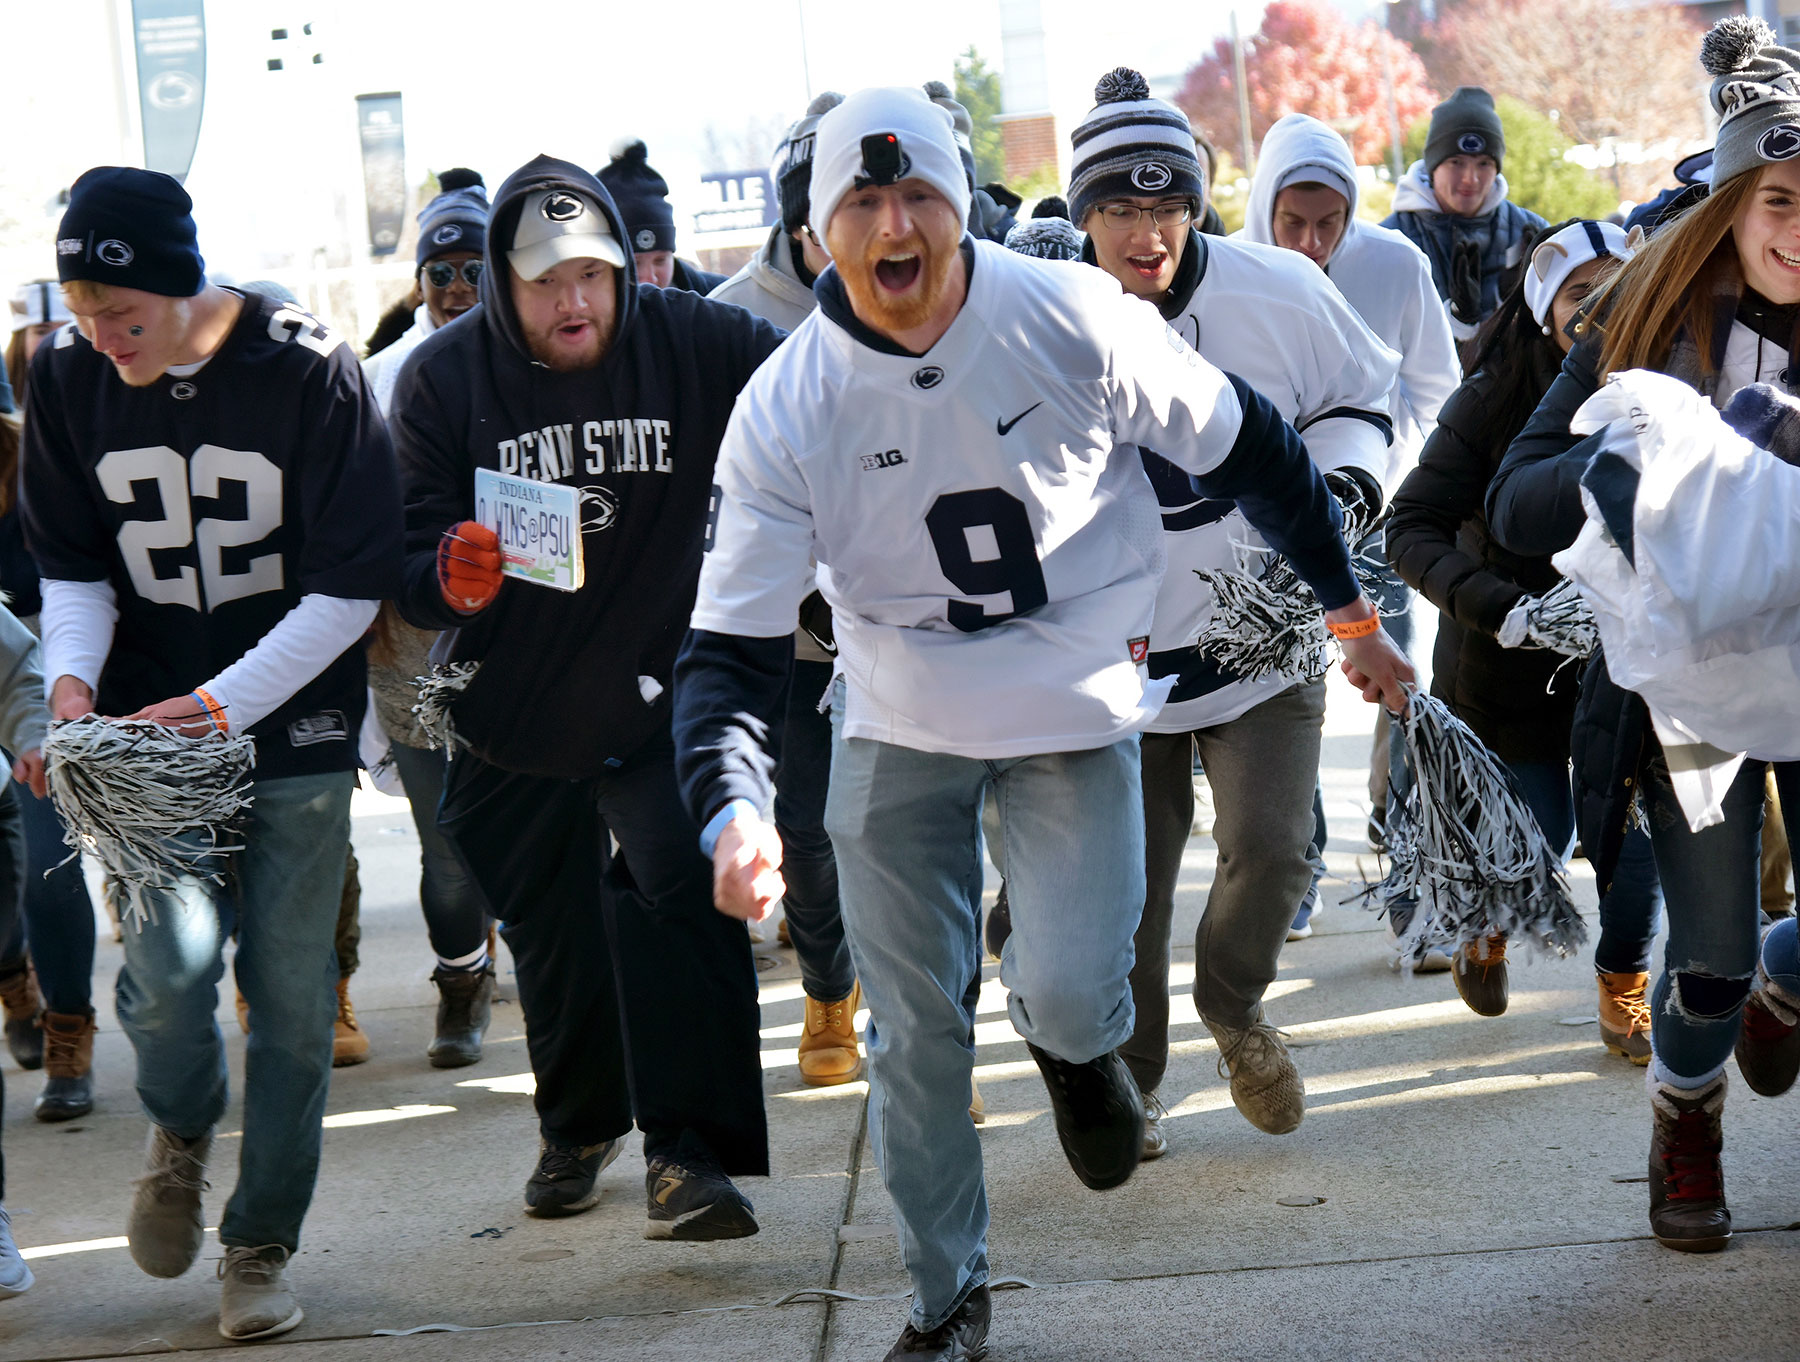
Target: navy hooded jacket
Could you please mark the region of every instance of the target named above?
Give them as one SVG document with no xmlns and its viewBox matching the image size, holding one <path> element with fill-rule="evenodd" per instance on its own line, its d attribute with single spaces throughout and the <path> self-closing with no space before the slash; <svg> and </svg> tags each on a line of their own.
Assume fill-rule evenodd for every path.
<svg viewBox="0 0 1800 1362">
<path fill-rule="evenodd" d="M 611 342 L 596 367 L 558 373 L 533 360 L 513 305 L 507 255 L 525 199 L 538 190 L 565 189 L 596 202 L 621 241 L 626 239 L 616 206 L 596 177 L 570 163 L 541 156 L 514 173 L 500 189 L 490 218 L 479 306 L 421 343 L 400 374 L 390 416 L 406 497 L 406 585 L 401 614 L 418 627 L 456 631 L 434 655 L 483 664 L 453 707 L 457 733 L 478 757 L 511 771 L 573 779 L 597 775 L 669 730 L 671 673 L 697 591 L 716 455 L 739 389 L 785 334 L 739 307 L 636 283 L 630 254 L 616 274 L 616 320 Z M 582 495 L 584 586 L 572 593 L 508 579 L 491 605 L 470 617 L 451 610 L 439 591 L 435 559 L 443 531 L 473 515 L 474 470 L 479 467 L 576 487 Z"/>
</svg>

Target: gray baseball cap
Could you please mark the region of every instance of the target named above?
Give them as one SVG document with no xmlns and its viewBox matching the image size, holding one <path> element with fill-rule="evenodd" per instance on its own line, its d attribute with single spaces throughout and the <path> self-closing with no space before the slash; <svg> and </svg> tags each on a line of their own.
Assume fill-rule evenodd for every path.
<svg viewBox="0 0 1800 1362">
<path fill-rule="evenodd" d="M 564 260 L 592 257 L 619 269 L 625 265 L 625 252 L 606 218 L 594 201 L 572 190 L 554 189 L 531 193 L 524 203 L 507 257 L 514 272 L 522 279 L 535 279 Z"/>
</svg>

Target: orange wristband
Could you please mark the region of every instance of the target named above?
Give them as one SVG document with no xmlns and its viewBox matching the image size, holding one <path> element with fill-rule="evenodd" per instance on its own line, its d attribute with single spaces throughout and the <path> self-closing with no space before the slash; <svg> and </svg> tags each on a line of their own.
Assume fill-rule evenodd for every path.
<svg viewBox="0 0 1800 1362">
<path fill-rule="evenodd" d="M 197 687 L 191 694 L 200 701 L 208 718 L 213 723 L 216 733 L 227 733 L 227 721 L 223 709 L 206 690 Z"/>
<path fill-rule="evenodd" d="M 1363 620 L 1341 623 L 1326 620 L 1327 629 L 1332 635 L 1341 640 L 1357 639 L 1367 637 L 1379 631 L 1382 625 L 1378 613 Z"/>
</svg>

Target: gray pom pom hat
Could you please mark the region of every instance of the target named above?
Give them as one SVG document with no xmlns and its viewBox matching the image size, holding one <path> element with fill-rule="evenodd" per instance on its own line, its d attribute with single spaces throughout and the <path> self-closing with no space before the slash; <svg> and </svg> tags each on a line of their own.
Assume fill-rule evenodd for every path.
<svg viewBox="0 0 1800 1362">
<path fill-rule="evenodd" d="M 1714 79 L 1709 95 L 1720 122 L 1713 158 L 1712 186 L 1716 189 L 1740 173 L 1800 157 L 1800 54 L 1776 44 L 1774 33 L 1760 20 L 1734 15 L 1716 23 L 1703 40 L 1700 62 Z"/>
</svg>

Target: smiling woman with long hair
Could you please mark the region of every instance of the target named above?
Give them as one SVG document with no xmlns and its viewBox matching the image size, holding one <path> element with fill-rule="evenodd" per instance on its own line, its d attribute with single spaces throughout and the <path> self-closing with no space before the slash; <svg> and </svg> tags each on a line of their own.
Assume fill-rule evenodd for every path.
<svg viewBox="0 0 1800 1362">
<path fill-rule="evenodd" d="M 1602 434 L 1578 441 L 1570 432 L 1571 417 L 1609 373 L 1634 367 L 1658 370 L 1686 382 L 1721 406 L 1751 383 L 1772 384 L 1792 396 L 1800 385 L 1800 159 L 1800 55 L 1779 47 L 1762 22 L 1736 17 L 1714 25 L 1701 51 L 1720 121 L 1711 195 L 1659 233 L 1598 295 L 1579 344 L 1496 473 L 1486 503 L 1493 535 L 1513 553 L 1547 554 L 1570 545 L 1585 521 L 1579 482 Z M 1612 877 L 1634 800 L 1640 797 L 1667 903 L 1669 941 L 1652 1008 L 1650 1222 L 1662 1244 L 1691 1252 L 1723 1249 L 1732 1232 L 1721 1167 L 1725 1065 L 1735 1049 L 1744 1081 L 1763 1096 L 1786 1091 L 1800 1066 L 1800 951 L 1791 919 L 1759 938 L 1759 844 L 1767 763 L 1752 751 L 1722 799 L 1723 822 L 1693 833 L 1672 791 L 1670 765 L 1641 698 L 1616 687 L 1599 655 L 1585 676 L 1574 736 L 1581 831 L 1603 891 Z M 1775 763 L 1775 774 L 1788 808 L 1800 807 L 1800 764 Z"/>
</svg>

